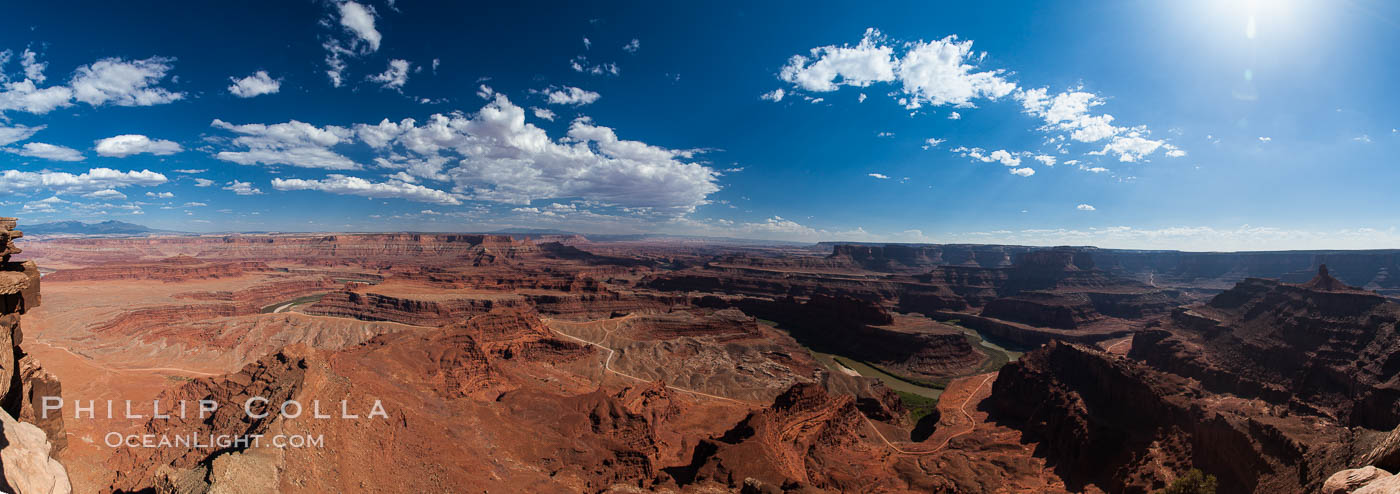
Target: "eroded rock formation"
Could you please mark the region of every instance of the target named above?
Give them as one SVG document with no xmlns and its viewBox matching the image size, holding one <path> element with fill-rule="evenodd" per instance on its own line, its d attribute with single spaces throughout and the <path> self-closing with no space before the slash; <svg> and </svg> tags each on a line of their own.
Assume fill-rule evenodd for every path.
<svg viewBox="0 0 1400 494">
<path fill-rule="evenodd" d="M 618 485 L 646 489 L 672 480 L 662 469 L 678 463 L 689 450 L 708 409 L 656 382 L 598 386 L 571 376 L 565 369 L 598 356 L 594 348 L 561 340 L 532 313 L 500 307 L 456 325 L 386 334 L 356 347 L 330 352 L 292 345 L 229 376 L 196 380 L 161 396 L 162 403 L 209 398 L 220 403 L 220 409 L 208 418 L 150 420 L 145 431 L 162 436 L 225 434 L 317 434 L 335 447 L 336 459 L 328 464 L 321 449 L 274 449 L 261 447 L 124 449 L 108 464 L 115 473 L 109 492 L 213 490 L 260 481 L 269 490 L 288 492 L 353 491 L 394 479 L 390 490 L 406 492 L 450 491 L 469 486 L 497 491 L 540 491 L 601 492 Z M 249 396 L 263 396 L 275 404 L 289 399 L 333 409 L 333 419 L 273 416 L 246 420 L 240 405 Z M 365 416 L 375 402 L 381 402 L 387 417 Z M 341 419 L 341 400 L 361 417 Z M 428 451 L 433 461 L 417 461 Z"/>
<path fill-rule="evenodd" d="M 1374 293 L 1347 286 L 1332 278 L 1324 266 L 1318 276 L 1308 283 L 1292 284 L 1249 278 L 1205 304 L 1176 310 L 1163 328 L 1138 335 L 1129 355 L 1160 369 L 1196 379 L 1207 390 L 1263 400 L 1304 413 L 1331 416 L 1344 424 L 1388 431 L 1400 425 L 1400 383 L 1395 379 L 1400 370 L 1400 305 Z"/>
<path fill-rule="evenodd" d="M 1159 326 L 1136 335 L 1126 358 L 1078 345 L 1053 343 L 1002 369 L 991 402 L 994 418 L 1024 430 L 1071 487 L 1093 485 L 1114 492 L 1146 492 L 1163 487 L 1183 471 L 1196 467 L 1217 477 L 1224 492 L 1314 492 L 1330 477 L 1353 488 L 1370 481 L 1371 471 L 1332 475 L 1340 470 L 1368 465 L 1394 465 L 1400 440 L 1376 431 L 1394 431 L 1400 423 L 1399 344 L 1396 331 L 1400 306 L 1374 293 L 1352 288 L 1331 277 L 1324 266 L 1310 282 L 1295 284 L 1249 278 L 1204 304 L 1180 308 Z"/>
<path fill-rule="evenodd" d="M 812 488 L 847 492 L 860 491 L 902 490 L 907 487 L 884 459 L 882 447 L 871 442 L 873 433 L 862 416 L 853 397 L 846 395 L 829 395 L 819 384 L 798 384 L 777 397 L 769 408 L 753 412 L 719 438 L 704 441 L 696 448 L 688 473 L 694 481 L 713 481 L 735 488 L 743 487 L 751 478 L 764 485 L 781 486 L 785 489 Z"/>
<path fill-rule="evenodd" d="M 249 261 L 241 262 L 207 262 L 188 256 L 180 255 L 153 262 L 112 262 L 94 267 L 63 270 L 46 277 L 49 282 L 82 281 L 141 280 L 169 282 L 236 277 L 243 276 L 249 273 L 272 271 L 265 263 Z"/>
<path fill-rule="evenodd" d="M 1338 251 L 1216 252 L 1145 251 L 1078 247 L 1055 249 L 1073 249 L 1100 269 L 1114 275 L 1152 282 L 1161 287 L 1178 288 L 1217 292 L 1249 277 L 1278 279 L 1295 283 L 1308 281 L 1322 264 L 1330 265 L 1334 276 L 1346 283 L 1390 295 L 1400 294 L 1400 250 Z M 878 271 L 915 273 L 941 266 L 1005 267 L 1011 265 L 1017 255 L 1046 249 L 1036 247 L 1001 245 L 932 245 L 823 243 L 822 247 L 832 249 L 832 257 L 848 261 L 863 268 Z"/>
<path fill-rule="evenodd" d="M 484 265 L 538 253 L 539 249 L 531 240 L 515 240 L 508 236 L 492 235 L 419 234 L 393 233 L 387 234 L 301 235 L 233 235 L 218 237 L 165 236 L 109 239 L 77 238 L 52 239 L 38 245 L 35 254 L 54 261 L 93 265 L 110 262 L 116 252 L 129 260 L 160 259 L 176 256 L 219 259 L 228 261 L 289 262 L 335 266 L 378 263 L 385 259 L 452 260 Z"/>
<path fill-rule="evenodd" d="M 40 275 L 34 262 L 10 262 L 11 255 L 21 253 L 12 241 L 22 237 L 14 218 L 0 218 L 0 409 L 0 436 L 0 488 L 20 494 L 65 494 L 72 491 L 66 471 L 57 458 L 67 442 L 61 415 L 43 413 L 42 408 L 44 396 L 58 397 L 61 390 L 56 378 L 42 369 L 35 360 L 24 352 L 20 315 L 40 305 Z"/>
<path fill-rule="evenodd" d="M 1150 492 L 1164 487 L 1182 473 L 1194 467 L 1218 477 L 1223 492 L 1304 492 L 1316 488 L 1326 476 L 1346 463 L 1350 433 L 1346 427 L 1321 417 L 1300 416 L 1250 400 L 1202 391 L 1191 380 L 1123 358 L 1073 344 L 1052 343 L 1005 367 L 995 383 L 991 404 L 995 418 L 1025 431 L 1072 490 L 1091 484 L 1111 492 Z"/>
</svg>

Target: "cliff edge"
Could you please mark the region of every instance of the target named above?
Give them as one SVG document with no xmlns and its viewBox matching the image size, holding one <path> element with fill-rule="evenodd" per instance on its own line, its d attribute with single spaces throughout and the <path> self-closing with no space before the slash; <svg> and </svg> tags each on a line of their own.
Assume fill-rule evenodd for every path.
<svg viewBox="0 0 1400 494">
<path fill-rule="evenodd" d="M 43 418 L 38 408 L 44 396 L 57 396 L 60 390 L 59 381 L 22 350 L 23 335 L 20 325 L 20 316 L 40 304 L 40 274 L 34 262 L 11 262 L 10 257 L 21 252 L 12 242 L 24 235 L 14 229 L 18 224 L 16 218 L 0 218 L 0 408 L 4 409 L 0 416 L 0 489 L 19 494 L 66 494 L 72 491 L 66 471 L 56 458 L 67 444 L 61 416 Z"/>
</svg>

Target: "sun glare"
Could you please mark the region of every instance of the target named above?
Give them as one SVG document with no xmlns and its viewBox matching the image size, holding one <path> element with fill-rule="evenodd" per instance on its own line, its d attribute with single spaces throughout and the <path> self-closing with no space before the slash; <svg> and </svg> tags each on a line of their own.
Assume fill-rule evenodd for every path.
<svg viewBox="0 0 1400 494">
<path fill-rule="evenodd" d="M 1302 8 L 1302 2 L 1295 0 L 1238 0 L 1234 1 L 1210 2 L 1221 10 L 1217 14 L 1239 26 L 1245 39 L 1254 40 L 1263 37 L 1277 38 L 1292 30 L 1298 17 L 1297 12 Z"/>
</svg>

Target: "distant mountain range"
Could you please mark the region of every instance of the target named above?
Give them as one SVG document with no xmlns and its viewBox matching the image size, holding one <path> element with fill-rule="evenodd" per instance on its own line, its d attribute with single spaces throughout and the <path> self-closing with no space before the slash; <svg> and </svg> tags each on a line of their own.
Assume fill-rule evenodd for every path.
<svg viewBox="0 0 1400 494">
<path fill-rule="evenodd" d="M 164 230 L 156 230 L 142 225 L 112 220 L 93 223 L 86 223 L 78 221 L 64 221 L 23 225 L 22 230 L 28 234 L 73 234 L 96 235 L 129 235 L 168 232 Z"/>
</svg>

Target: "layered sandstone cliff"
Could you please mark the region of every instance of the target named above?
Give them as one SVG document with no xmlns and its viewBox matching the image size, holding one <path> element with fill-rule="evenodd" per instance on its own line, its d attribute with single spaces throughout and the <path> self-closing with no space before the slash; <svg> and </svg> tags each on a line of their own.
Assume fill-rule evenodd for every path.
<svg viewBox="0 0 1400 494">
<path fill-rule="evenodd" d="M 537 254 L 540 250 L 531 240 L 517 240 L 500 235 L 423 234 L 393 233 L 392 234 L 284 235 L 168 236 L 112 239 L 50 239 L 36 246 L 32 253 L 47 259 L 69 263 L 91 265 L 106 263 L 115 255 L 134 260 L 163 258 L 181 256 L 262 262 L 287 262 L 312 265 L 338 266 L 379 262 L 385 259 L 422 260 L 451 259 L 481 265 Z"/>
<path fill-rule="evenodd" d="M 843 492 L 902 492 L 909 488 L 886 460 L 883 448 L 875 444 L 874 431 L 867 425 L 852 395 L 829 395 L 819 384 L 797 384 L 776 398 L 771 407 L 753 412 L 720 437 L 701 442 L 695 450 L 691 465 L 686 469 L 687 482 L 715 482 L 737 488 L 768 485 L 786 490 L 803 488 Z"/>
<path fill-rule="evenodd" d="M 789 298 L 770 300 L 746 298 L 732 304 L 750 314 L 777 322 L 797 339 L 812 348 L 848 356 L 871 363 L 896 374 L 927 380 L 970 373 L 986 360 L 986 355 L 974 348 L 962 332 L 954 328 L 921 318 L 896 317 L 877 304 L 843 296 L 816 295 L 805 301 Z"/>
<path fill-rule="evenodd" d="M 1218 477 L 1222 492 L 1299 493 L 1315 490 L 1325 478 L 1348 462 L 1351 431 L 1325 417 L 1303 416 L 1238 397 L 1201 391 L 1195 381 L 1087 347 L 1054 342 L 1005 367 L 996 380 L 990 403 L 994 419 L 1023 430 L 1073 491 L 1091 485 L 1109 492 L 1146 493 L 1163 488 L 1185 471 L 1196 468 Z"/>
<path fill-rule="evenodd" d="M 1093 341 L 1122 336 L 1137 329 L 1135 321 L 1164 313 L 1179 304 L 1179 294 L 1097 268 L 1090 251 L 1074 248 L 990 248 L 999 246 L 960 246 L 956 248 L 901 246 L 835 245 L 831 256 L 818 263 L 808 259 L 782 259 L 725 257 L 700 266 L 657 274 L 641 280 L 643 285 L 656 290 L 698 292 L 779 299 L 783 298 L 846 297 L 871 302 L 887 309 L 933 316 L 941 320 L 972 318 L 986 321 L 983 326 L 994 327 L 1001 337 L 1011 341 L 1038 344 L 1051 339 Z M 990 262 L 973 262 L 971 256 L 979 252 Z"/>
<path fill-rule="evenodd" d="M 1055 248 L 1074 249 L 1101 269 L 1112 274 L 1152 282 L 1160 286 L 1220 290 L 1249 277 L 1281 279 L 1288 282 L 1302 282 L 1308 280 L 1322 263 L 1331 266 L 1334 276 L 1346 283 L 1390 294 L 1400 292 L 1400 250 L 1339 251 L 1219 252 L 1196 252 L 1105 249 L 1090 247 Z M 1002 245 L 826 244 L 821 245 L 832 249 L 832 258 L 846 260 L 861 268 L 891 272 L 921 272 L 941 266 L 1003 267 L 1011 265 L 1018 255 L 1045 250 L 1041 247 Z"/>
<path fill-rule="evenodd" d="M 1352 492 L 1323 485 L 1370 486 L 1374 471 L 1358 471 L 1360 467 L 1394 468 L 1400 460 L 1400 432 L 1393 432 L 1400 424 L 1400 339 L 1400 305 L 1371 292 L 1344 285 L 1323 266 L 1309 282 L 1293 284 L 1263 279 L 1247 279 L 1203 304 L 1181 308 L 1152 328 L 1136 335 L 1126 358 L 1082 346 L 1053 343 L 1003 368 L 990 401 L 994 418 L 1026 432 L 1071 488 L 1093 485 L 1111 492 L 1148 492 L 1160 488 L 1188 469 L 1199 469 L 1217 477 L 1224 492 Z"/>
<path fill-rule="evenodd" d="M 0 218 L 0 409 L 0 484 L 6 491 L 21 494 L 72 492 L 64 466 L 56 459 L 67 444 L 61 416 L 49 416 L 42 411 L 44 396 L 58 397 L 60 390 L 58 380 L 42 369 L 32 357 L 24 352 L 20 316 L 40 304 L 40 275 L 34 262 L 10 262 L 10 256 L 22 252 L 12 242 L 23 234 L 15 229 L 15 218 Z"/>
<path fill-rule="evenodd" d="M 346 317 L 370 321 L 389 321 L 420 326 L 442 326 L 480 314 L 486 313 L 497 307 L 528 307 L 525 297 L 506 291 L 465 290 L 445 290 L 438 288 L 408 284 L 387 283 L 379 286 L 351 285 L 342 290 L 329 293 L 314 304 L 302 310 L 309 314 Z"/>
<path fill-rule="evenodd" d="M 1395 378 L 1400 369 L 1400 305 L 1374 293 L 1343 285 L 1323 267 L 1320 274 L 1308 283 L 1292 284 L 1262 279 L 1247 279 L 1205 304 L 1176 310 L 1163 328 L 1142 334 L 1135 339 L 1130 355 L 1160 369 L 1196 379 L 1208 390 L 1264 400 L 1304 413 L 1332 416 L 1347 425 L 1390 431 L 1400 425 L 1400 382 Z"/>
<path fill-rule="evenodd" d="M 241 262 L 207 262 L 191 257 L 180 255 L 153 262 L 132 262 L 128 261 L 112 262 L 93 267 L 85 268 L 62 270 L 46 277 L 48 282 L 137 280 L 171 282 L 238 277 L 251 273 L 272 271 L 265 263 L 249 261 Z"/>
</svg>

